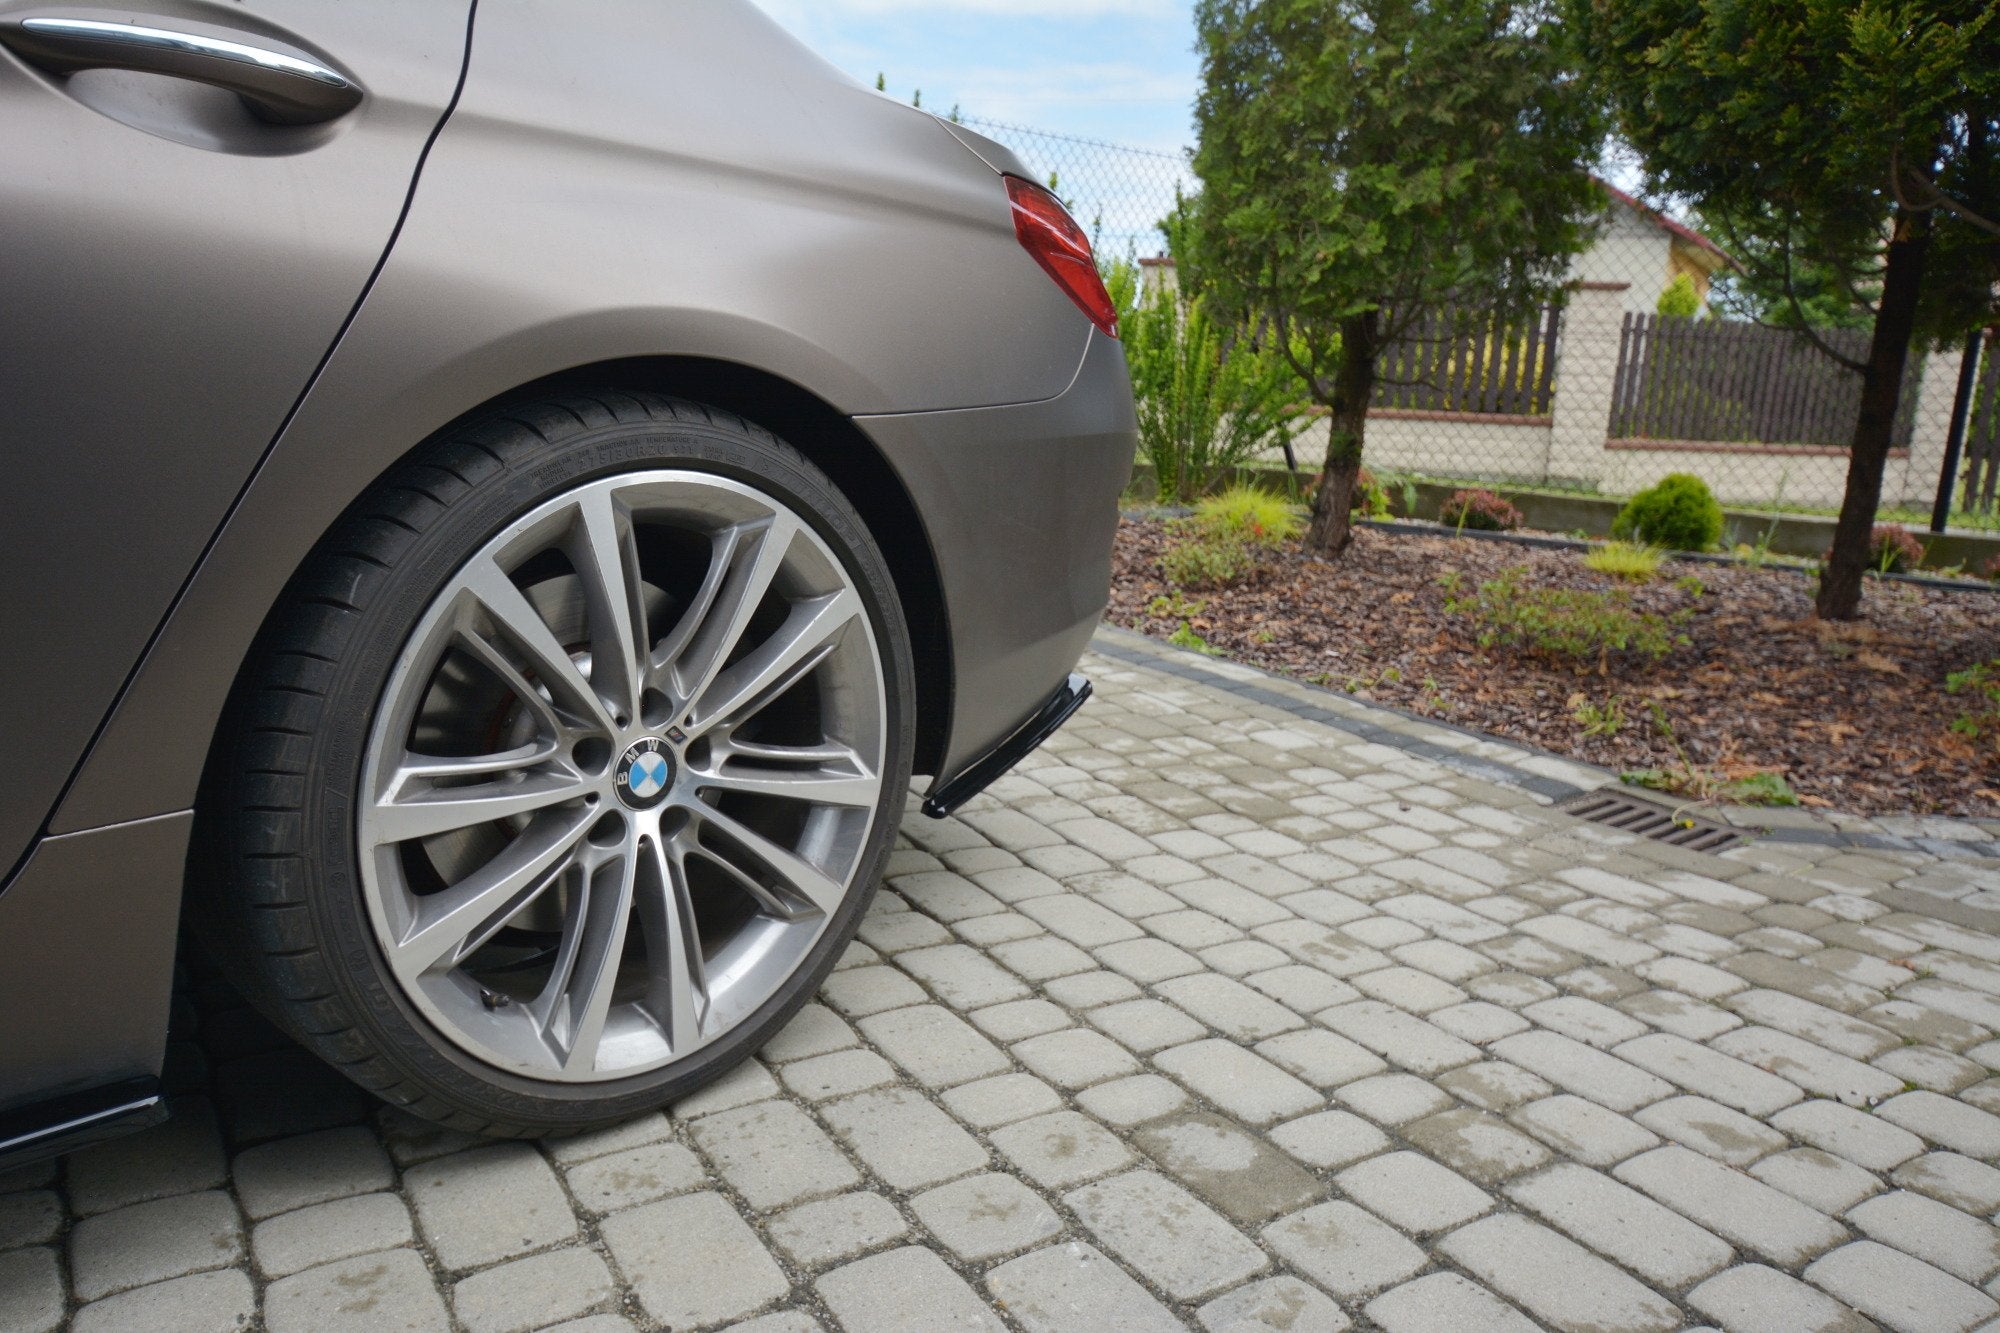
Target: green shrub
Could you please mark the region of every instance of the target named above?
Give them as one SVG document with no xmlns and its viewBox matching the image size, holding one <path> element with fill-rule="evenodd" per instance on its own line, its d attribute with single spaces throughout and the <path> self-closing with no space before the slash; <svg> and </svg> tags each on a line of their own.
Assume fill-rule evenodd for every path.
<svg viewBox="0 0 2000 1333">
<path fill-rule="evenodd" d="M 1161 501 L 1187 503 L 1209 490 L 1229 469 L 1296 436 L 1309 421 L 1303 406 L 1310 399 L 1279 347 L 1210 317 L 1199 301 L 1172 290 L 1143 291 L 1137 266 L 1123 262 L 1110 265 L 1105 284 L 1121 316 L 1121 340 L 1133 384 L 1142 454 L 1152 463 Z"/>
<path fill-rule="evenodd" d="M 1460 593 L 1461 579 L 1454 571 L 1444 577 L 1447 612 L 1468 616 L 1479 625 L 1477 638 L 1482 647 L 1504 646 L 1571 662 L 1596 662 L 1602 670 L 1613 653 L 1628 653 L 1654 662 L 1688 639 L 1677 631 L 1692 613 L 1684 610 L 1666 616 L 1632 609 L 1629 593 L 1529 587 L 1524 584 L 1525 567 L 1513 567 L 1481 585 L 1472 596 Z"/>
<path fill-rule="evenodd" d="M 1723 529 L 1722 509 L 1705 483 L 1691 474 L 1672 474 L 1631 498 L 1613 521 L 1612 535 L 1622 540 L 1636 540 L 1674 550 L 1699 551 L 1717 544 Z"/>
<path fill-rule="evenodd" d="M 1656 310 L 1659 315 L 1674 317 L 1693 317 L 1699 314 L 1702 308 L 1702 298 L 1688 274 L 1681 273 L 1676 275 L 1661 292 L 1656 303 Z"/>
<path fill-rule="evenodd" d="M 1283 497 L 1251 487 L 1238 485 L 1197 502 L 1191 524 L 1208 534 L 1232 535 L 1250 544 L 1271 548 L 1295 537 L 1303 530 L 1304 522 L 1298 507 Z"/>
<path fill-rule="evenodd" d="M 1212 588 L 1233 582 L 1251 572 L 1259 564 L 1259 553 L 1243 538 L 1227 532 L 1218 533 L 1199 529 L 1185 529 L 1161 557 L 1162 570 L 1168 582 L 1176 587 L 1189 589 Z"/>
<path fill-rule="evenodd" d="M 1947 692 L 1953 695 L 1967 695 L 1971 708 L 1954 719 L 1950 727 L 1953 732 L 1972 740 L 2000 737 L 2000 658 L 1990 662 L 1976 664 L 1962 671 L 1951 673 L 1946 677 Z"/>
<path fill-rule="evenodd" d="M 1660 548 L 1621 542 L 1611 542 L 1595 548 L 1584 556 L 1584 564 L 1593 571 L 1626 581 L 1643 584 L 1651 580 L 1658 570 L 1664 555 Z"/>
<path fill-rule="evenodd" d="M 1521 526 L 1524 518 L 1516 507 L 1490 490 L 1480 489 L 1462 489 L 1455 492 L 1440 505 L 1439 522 L 1459 530 L 1467 528 L 1490 531 L 1510 531 Z"/>
</svg>

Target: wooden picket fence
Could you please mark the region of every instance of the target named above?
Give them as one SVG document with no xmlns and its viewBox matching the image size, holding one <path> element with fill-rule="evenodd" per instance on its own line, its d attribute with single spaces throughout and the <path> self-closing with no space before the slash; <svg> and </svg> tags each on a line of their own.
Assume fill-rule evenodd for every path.
<svg viewBox="0 0 2000 1333">
<path fill-rule="evenodd" d="M 1547 416 L 1552 412 L 1555 347 L 1561 311 L 1552 306 L 1514 318 L 1446 311 L 1431 312 L 1419 317 L 1403 338 L 1387 346 L 1378 359 L 1374 408 L 1391 410 L 1515 416 Z"/>
<path fill-rule="evenodd" d="M 1630 313 L 1624 316 L 1609 435 L 1614 438 L 1846 448 L 1850 441 L 1859 405 L 1861 379 L 1794 332 L 1749 323 Z M 1918 388 L 1922 379 L 1920 359 L 1912 357 L 1893 437 L 1894 447 L 1907 448 L 1912 433 Z M 1840 354 L 1859 361 L 1867 355 L 1868 333 L 1836 329 L 1821 335 Z"/>
</svg>

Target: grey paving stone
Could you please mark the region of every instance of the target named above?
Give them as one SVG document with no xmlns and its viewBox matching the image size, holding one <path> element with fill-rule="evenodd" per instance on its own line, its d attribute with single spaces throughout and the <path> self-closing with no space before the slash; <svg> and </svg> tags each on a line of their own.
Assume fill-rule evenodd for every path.
<svg viewBox="0 0 2000 1333">
<path fill-rule="evenodd" d="M 89 1301 L 123 1290 L 194 1272 L 234 1265 L 243 1255 L 241 1224 L 235 1204 L 225 1193 L 212 1191 L 147 1201 L 84 1219 L 69 1233 L 70 1278 L 78 1299 Z"/>
<path fill-rule="evenodd" d="M 929 998 L 919 985 L 904 973 L 887 965 L 838 970 L 822 985 L 820 994 L 832 1007 L 851 1019 L 858 1018 L 925 1002 Z"/>
<path fill-rule="evenodd" d="M 1208 1302 L 1196 1313 L 1203 1329 L 1213 1333 L 1257 1333 L 1264 1330 L 1311 1330 L 1315 1333 L 1339 1333 L 1352 1323 L 1334 1300 L 1294 1277 L 1284 1276 L 1259 1280 Z"/>
<path fill-rule="evenodd" d="M 738 1066 L 724 1077 L 675 1104 L 670 1110 L 676 1118 L 684 1121 L 732 1109 L 777 1096 L 780 1090 L 776 1080 L 759 1061 L 749 1060 Z"/>
<path fill-rule="evenodd" d="M 857 1045 L 859 1040 L 847 1023 L 825 1006 L 814 1003 L 804 1006 L 759 1052 L 766 1060 L 779 1063 L 823 1054 Z"/>
<path fill-rule="evenodd" d="M 1063 1199 L 1104 1247 L 1127 1262 L 1176 1300 L 1196 1300 L 1233 1286 L 1269 1266 L 1267 1256 L 1226 1221 L 1183 1188 L 1153 1171 L 1134 1171 L 1069 1192 Z"/>
<path fill-rule="evenodd" d="M 1420 1234 L 1439 1231 L 1461 1224 L 1491 1209 L 1492 1196 L 1451 1170 L 1416 1152 L 1400 1151 L 1378 1155 L 1340 1172 L 1333 1180 L 1342 1193 L 1405 1232 Z"/>
<path fill-rule="evenodd" d="M 1658 1136 L 1633 1121 L 1573 1094 L 1562 1094 L 1522 1106 L 1508 1116 L 1510 1121 L 1559 1151 L 1589 1166 L 1610 1166 L 1660 1144 Z"/>
<path fill-rule="evenodd" d="M 80 1308 L 70 1325 L 72 1333 L 208 1333 L 249 1327 L 257 1311 L 257 1296 L 247 1275 L 232 1269 L 183 1277 L 121 1293 Z"/>
<path fill-rule="evenodd" d="M 1210 972 L 1165 980 L 1155 985 L 1156 992 L 1212 1028 L 1238 1041 L 1255 1041 L 1307 1026 L 1305 1020 L 1295 1013 L 1231 977 Z"/>
<path fill-rule="evenodd" d="M 1365 1307 L 1366 1314 L 1387 1333 L 1461 1333 L 1475 1329 L 1488 1333 L 1534 1333 L 1539 1326 L 1484 1288 L 1456 1273 L 1438 1272 L 1408 1282 L 1378 1296 Z"/>
<path fill-rule="evenodd" d="M 1209 1039 L 1165 1050 L 1152 1057 L 1156 1066 L 1235 1117 L 1250 1125 L 1265 1125 L 1324 1105 L 1323 1098 L 1315 1090 L 1252 1052 L 1224 1039 Z"/>
<path fill-rule="evenodd" d="M 1759 1180 L 1831 1216 L 1839 1216 L 1859 1201 L 1881 1191 L 1883 1186 L 1874 1174 L 1820 1149 L 1805 1146 L 1766 1157 L 1749 1168 L 1750 1174 Z"/>
<path fill-rule="evenodd" d="M 566 1240 L 576 1233 L 576 1220 L 549 1164 L 526 1143 L 503 1143 L 432 1160 L 406 1174 L 404 1184 L 425 1239 L 445 1269 L 458 1270 L 479 1267 Z"/>
<path fill-rule="evenodd" d="M 315 1267 L 273 1283 L 264 1292 L 264 1317 L 269 1333 L 447 1333 L 451 1326 L 446 1307 L 421 1256 L 406 1248 L 369 1254 Z"/>
<path fill-rule="evenodd" d="M 1059 977 L 1044 983 L 1042 989 L 1053 1000 L 1072 1009 L 1083 1010 L 1137 998 L 1141 993 L 1138 987 L 1126 977 L 1112 972 L 1100 970 Z"/>
<path fill-rule="evenodd" d="M 1009 1073 L 952 1088 L 941 1094 L 941 1100 L 952 1113 L 977 1129 L 988 1129 L 1059 1109 L 1062 1105 L 1061 1097 L 1045 1083 L 1029 1074 Z"/>
<path fill-rule="evenodd" d="M 1863 1240 L 1841 1247 L 1815 1261 L 1805 1271 L 1804 1278 L 1855 1309 L 1900 1333 L 1969 1329 L 2000 1312 L 2000 1306 L 1988 1295 L 1929 1265 L 1878 1242 Z"/>
<path fill-rule="evenodd" d="M 990 1037 L 1002 1043 L 1009 1043 L 1074 1026 L 1074 1020 L 1069 1013 L 1046 1000 L 1034 998 L 1005 1002 L 974 1011 L 970 1016 L 972 1022 Z"/>
<path fill-rule="evenodd" d="M 1093 1120 L 1074 1111 L 1061 1111 L 1004 1126 L 989 1135 L 991 1141 L 1019 1171 L 1044 1188 L 1059 1189 L 1122 1169 L 1135 1159 L 1128 1147 Z"/>
<path fill-rule="evenodd" d="M 617 1285 L 603 1260 L 592 1250 L 576 1248 L 548 1252 L 498 1265 L 456 1283 L 451 1300 L 457 1320 L 471 1333 L 523 1333 L 578 1316 L 613 1298 Z"/>
<path fill-rule="evenodd" d="M 1747 1264 L 1719 1273 L 1688 1293 L 1687 1303 L 1732 1333 L 1782 1333 L 1786 1330 L 1812 1329 L 1835 1333 L 1866 1333 L 1874 1327 L 1865 1318 L 1802 1282 L 1763 1265 Z"/>
<path fill-rule="evenodd" d="M 1386 1062 L 1353 1041 L 1323 1029 L 1314 1028 L 1273 1037 L 1256 1044 L 1256 1052 L 1316 1088 L 1329 1089 L 1383 1072 L 1388 1068 Z"/>
<path fill-rule="evenodd" d="M 603 1214 L 701 1187 L 707 1180 L 706 1172 L 692 1151 L 678 1143 L 657 1142 L 585 1161 L 567 1170 L 568 1186 L 579 1204 L 589 1212 Z"/>
<path fill-rule="evenodd" d="M 943 1088 L 1005 1072 L 1011 1067 L 1006 1055 L 952 1012 L 936 1005 L 920 1005 L 862 1019 L 859 1024 L 863 1035 L 918 1081 L 928 1087 Z"/>
<path fill-rule="evenodd" d="M 1418 1075 L 1432 1076 L 1482 1058 L 1481 1049 L 1422 1019 L 1375 1000 L 1362 1000 L 1325 1010 L 1315 1016 L 1319 1022 L 1395 1064 Z"/>
<path fill-rule="evenodd" d="M 1976 1218 L 1930 1198 L 1901 1189 L 1866 1200 L 1846 1213 L 1846 1220 L 1869 1238 L 1885 1243 L 1974 1285 L 1982 1283 L 2000 1269 L 2000 1233 L 1983 1218 Z"/>
<path fill-rule="evenodd" d="M 51 1190 L 32 1190 L 0 1195 L 0 1252 L 46 1242 L 55 1236 L 63 1221 L 62 1200 Z"/>
<path fill-rule="evenodd" d="M 1078 1333 L 1082 1330 L 1115 1329 L 1122 1333 L 1180 1333 L 1186 1326 L 1145 1289 L 1094 1248 L 1078 1241 L 1043 1249 L 1000 1265 L 986 1274 L 987 1291 L 1030 1333 Z"/>
<path fill-rule="evenodd" d="M 1438 1077 L 1437 1085 L 1450 1095 L 1485 1110 L 1503 1114 L 1515 1107 L 1553 1094 L 1556 1088 L 1540 1077 L 1504 1061 L 1485 1061 L 1477 1064 L 1462 1066 Z"/>
<path fill-rule="evenodd" d="M 1407 1073 L 1389 1073 L 1347 1084 L 1335 1090 L 1335 1099 L 1379 1124 L 1394 1126 L 1435 1113 L 1452 1105 L 1450 1097 L 1429 1081 Z"/>
<path fill-rule="evenodd" d="M 1772 1188 L 1677 1145 L 1668 1145 L 1627 1161 L 1614 1169 L 1614 1175 L 1701 1225 L 1778 1264 L 1791 1268 L 1848 1238 L 1844 1228 L 1823 1215 Z"/>
<path fill-rule="evenodd" d="M 232 1165 L 232 1183 L 246 1214 L 255 1220 L 328 1200 L 387 1189 L 395 1180 L 392 1165 L 372 1130 L 349 1126 L 267 1143 L 238 1154 Z"/>
<path fill-rule="evenodd" d="M 1033 1073 L 1058 1087 L 1072 1091 L 1114 1078 L 1139 1073 L 1140 1066 L 1130 1053 L 1100 1033 L 1079 1029 L 1073 1029 L 1037 1036 L 1017 1043 L 1010 1048 L 1014 1056 Z M 1200 1029 L 1195 1027 L 1193 1035 L 1200 1036 Z M 1144 1004 L 1148 1001 L 1134 1001 L 1129 1003 Z"/>
<path fill-rule="evenodd" d="M 1544 1164 L 1551 1158 L 1547 1149 L 1492 1115 L 1459 1107 L 1402 1126 L 1402 1136 L 1420 1150 L 1476 1182 L 1490 1187 Z"/>
<path fill-rule="evenodd" d="M 822 1112 L 827 1122 L 882 1181 L 897 1189 L 920 1189 L 986 1166 L 987 1151 L 945 1113 L 912 1089 L 897 1087 L 866 1093 L 827 1105 Z M 784 1170 L 782 1159 L 774 1165 Z"/>
<path fill-rule="evenodd" d="M 171 1118 L 162 1125 L 95 1145 L 63 1158 L 65 1184 L 71 1208 L 81 1217 L 138 1202 L 215 1188 L 223 1184 L 227 1176 L 223 1146 L 215 1115 L 206 1098 L 192 1097 L 174 1100 Z"/>
<path fill-rule="evenodd" d="M 1349 1112 L 1334 1110 L 1305 1116 L 1278 1126 L 1269 1131 L 1270 1140 L 1299 1160 L 1322 1169 L 1334 1169 L 1385 1150 L 1390 1146 L 1388 1137 L 1367 1121 Z"/>
<path fill-rule="evenodd" d="M 897 956 L 897 964 L 927 986 L 949 1006 L 964 1010 L 1027 997 L 1032 993 L 1026 984 L 979 951 L 962 944 L 948 944 L 933 948 L 919 949 Z"/>
<path fill-rule="evenodd" d="M 48 1333 L 62 1324 L 65 1312 L 63 1281 L 54 1250 L 35 1246 L 0 1254 L 0 1327 L 25 1333 Z"/>
<path fill-rule="evenodd" d="M 1200 1039 L 1207 1034 L 1205 1029 L 1185 1013 L 1157 999 L 1142 998 L 1089 1010 L 1087 1016 L 1090 1023 L 1130 1050 L 1143 1054 Z M 1034 1060 L 1017 1048 L 1014 1054 L 1034 1069 Z"/>
<path fill-rule="evenodd" d="M 308 1268 L 357 1255 L 408 1245 L 414 1238 L 410 1211 L 400 1196 L 389 1193 L 377 1193 L 330 1201 L 258 1222 L 251 1233 L 251 1251 L 258 1269 L 268 1278 L 284 1277 Z"/>
<path fill-rule="evenodd" d="M 1719 1270 L 1733 1258 L 1730 1245 L 1685 1218 L 1606 1176 L 1585 1167 L 1564 1163 L 1508 1186 L 1508 1197 L 1575 1239 L 1652 1282 L 1675 1290 Z"/>
<path fill-rule="evenodd" d="M 706 1117 L 690 1126 L 697 1147 L 708 1157 L 722 1177 L 756 1209 L 774 1208 L 847 1189 L 859 1182 L 859 1175 L 829 1137 L 806 1113 L 788 1102 L 762 1102 Z"/>
<path fill-rule="evenodd" d="M 1131 1127 L 1177 1112 L 1189 1104 L 1189 1096 L 1180 1086 L 1156 1074 L 1141 1074 L 1097 1085 L 1078 1094 L 1077 1103 L 1080 1108 L 1099 1119 L 1121 1127 Z"/>
<path fill-rule="evenodd" d="M 1671 1083 L 1616 1056 L 1552 1032 L 1531 1031 L 1500 1039 L 1489 1048 L 1493 1053 L 1544 1078 L 1556 1086 L 1617 1112 L 1626 1113 L 1674 1093 Z"/>
<path fill-rule="evenodd" d="M 852 1333 L 920 1333 L 930 1330 L 952 1328 L 988 1329 L 1001 1333 L 1005 1327 L 973 1290 L 936 1255 L 927 1249 L 911 1246 L 862 1259 L 826 1274 L 816 1284 L 816 1289 L 842 1328 Z"/>
<path fill-rule="evenodd" d="M 1924 1155 L 1897 1168 L 1892 1178 L 1896 1185 L 1927 1195 L 1962 1211 L 1984 1214 L 2000 1211 L 2000 1169 L 1957 1153 L 1937 1152 Z"/>
<path fill-rule="evenodd" d="M 1788 1139 L 1759 1121 L 1702 1097 L 1684 1096 L 1665 1100 L 1636 1112 L 1633 1118 L 1641 1125 L 1712 1158 L 1734 1166 L 1746 1166 L 1760 1158 L 1788 1147 Z"/>
<path fill-rule="evenodd" d="M 1012 1176 L 989 1172 L 953 1182 L 915 1196 L 909 1202 L 919 1221 L 962 1261 L 984 1261 L 1023 1250 L 1061 1232 L 1064 1223 L 1040 1196 Z"/>
<path fill-rule="evenodd" d="M 1412 1276 L 1428 1263 L 1423 1250 L 1350 1202 L 1333 1201 L 1299 1212 L 1269 1226 L 1261 1233 L 1265 1243 L 1298 1270 L 1346 1301 L 1353 1301 Z"/>
<path fill-rule="evenodd" d="M 2000 1156 L 2000 1118 L 1931 1091 L 1913 1091 L 1890 1099 L 1876 1108 L 1876 1115 L 1947 1149 L 1974 1157 L 1990 1160 Z"/>
<path fill-rule="evenodd" d="M 874 1051 L 851 1049 L 810 1057 L 780 1067 L 779 1078 L 790 1091 L 803 1099 L 816 1102 L 897 1081 L 901 1077 L 891 1065 Z"/>
<path fill-rule="evenodd" d="M 705 1327 L 746 1316 L 786 1295 L 790 1283 L 751 1230 L 726 1200 L 716 1193 L 704 1192 L 652 1203 L 606 1217 L 599 1228 L 612 1257 L 649 1317 L 672 1328 Z"/>
<path fill-rule="evenodd" d="M 1204 964 L 1186 951 L 1162 939 L 1138 938 L 1111 943 L 1095 950 L 1096 959 L 1105 966 L 1141 984 L 1147 984 L 1204 971 Z"/>
<path fill-rule="evenodd" d="M 1828 1100 L 1812 1100 L 1779 1112 L 1769 1120 L 1773 1128 L 1872 1171 L 1887 1171 L 1923 1152 L 1924 1144 L 1916 1135 L 1881 1119 Z"/>
<path fill-rule="evenodd" d="M 768 1226 L 772 1238 L 795 1262 L 810 1268 L 842 1260 L 901 1238 L 909 1229 L 901 1213 L 887 1200 L 875 1193 L 856 1192 L 800 1205 L 771 1219 Z"/>
<path fill-rule="evenodd" d="M 572 1135 L 545 1137 L 541 1142 L 544 1152 L 560 1167 L 589 1160 L 632 1148 L 657 1143 L 674 1137 L 675 1124 L 667 1115 L 657 1113 L 640 1116 L 608 1128 Z"/>
<path fill-rule="evenodd" d="M 1132 1141 L 1171 1176 L 1240 1224 L 1253 1225 L 1303 1207 L 1323 1197 L 1325 1187 L 1286 1155 L 1228 1120 L 1204 1112 L 1152 1121 L 1135 1132 Z"/>
<path fill-rule="evenodd" d="M 1668 1301 L 1561 1235 L 1515 1214 L 1502 1214 L 1479 1220 L 1444 1237 L 1438 1248 L 1476 1277 L 1539 1318 L 1559 1327 L 1631 1330 L 1666 1330 L 1680 1326 L 1679 1311 Z"/>
<path fill-rule="evenodd" d="M 802 1311 L 788 1310 L 776 1312 L 729 1326 L 729 1333 L 824 1333 L 825 1325 L 812 1315 Z M 586 1328 L 583 1322 L 562 1325 L 547 1333 L 631 1333 L 633 1326 L 619 1319 L 617 1328 Z"/>
</svg>

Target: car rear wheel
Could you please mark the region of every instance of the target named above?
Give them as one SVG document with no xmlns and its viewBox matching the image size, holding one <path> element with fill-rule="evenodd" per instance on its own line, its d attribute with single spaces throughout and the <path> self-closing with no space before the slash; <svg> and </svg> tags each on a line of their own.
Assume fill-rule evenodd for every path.
<svg viewBox="0 0 2000 1333">
<path fill-rule="evenodd" d="M 202 818 L 217 874 L 211 893 L 225 953 L 272 1016 L 361 1084 L 427 1117 L 485 1132 L 523 1134 L 584 1127 L 656 1106 L 719 1076 L 763 1041 L 814 991 L 859 923 L 902 810 L 911 760 L 912 666 L 904 621 L 882 556 L 844 497 L 797 452 L 739 419 L 663 398 L 620 396 L 517 406 L 429 447 L 363 499 L 293 584 L 240 688 L 231 729 L 218 749 Z"/>
</svg>

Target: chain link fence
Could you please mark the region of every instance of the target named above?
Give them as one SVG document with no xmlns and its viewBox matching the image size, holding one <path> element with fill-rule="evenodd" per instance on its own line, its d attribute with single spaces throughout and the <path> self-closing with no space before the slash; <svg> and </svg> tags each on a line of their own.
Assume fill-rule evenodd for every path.
<svg viewBox="0 0 2000 1333">
<path fill-rule="evenodd" d="M 1177 190 L 1191 190 L 1194 182 L 1184 155 L 1121 145 L 962 115 L 962 124 L 1011 147 L 1027 166 L 1056 192 L 1091 235 L 1101 258 L 1133 260 L 1164 255 L 1166 242 L 1159 224 L 1173 209 Z"/>
<path fill-rule="evenodd" d="M 1562 304 L 1508 325 L 1460 317 L 1421 322 L 1408 342 L 1386 349 L 1366 443 L 1366 466 L 1380 479 L 1623 498 L 1674 472 L 1701 476 L 1726 506 L 1769 513 L 1833 514 L 1842 500 L 1861 378 L 1799 333 L 1725 314 L 1718 299 L 1738 268 L 1716 241 L 1607 186 L 1607 217 L 1592 246 L 1576 258 Z M 1950 526 L 2000 531 L 2000 344 L 1991 332 L 1967 346 L 1912 355 L 1883 487 L 1880 521 L 1927 527 L 1950 459 Z M 1009 145 L 1065 199 L 1107 259 L 1152 259 L 1165 253 L 1160 223 L 1180 191 L 1197 188 L 1183 156 L 967 117 L 967 125 Z M 1292 445 L 1297 461 L 1310 474 L 1324 455 L 1325 426 L 1315 421 Z M 1819 341 L 1852 360 L 1866 354 L 1866 329 L 1820 331 Z"/>
</svg>

